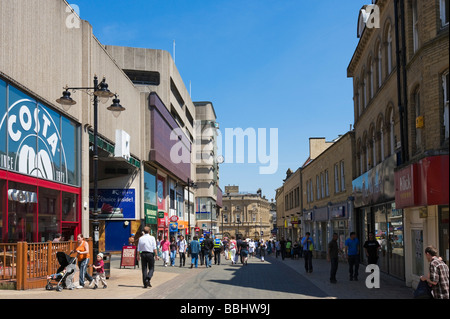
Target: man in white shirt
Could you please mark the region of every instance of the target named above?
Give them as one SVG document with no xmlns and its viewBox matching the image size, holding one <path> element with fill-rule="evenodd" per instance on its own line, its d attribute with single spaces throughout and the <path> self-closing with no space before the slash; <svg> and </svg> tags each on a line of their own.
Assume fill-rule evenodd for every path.
<svg viewBox="0 0 450 319">
<path fill-rule="evenodd" d="M 144 235 L 140 237 L 137 248 L 138 252 L 138 260 L 141 259 L 142 276 L 143 280 L 144 288 L 151 287 L 150 281 L 153 275 L 154 271 L 154 266 L 155 258 L 158 259 L 157 252 L 157 247 L 155 238 L 149 234 L 151 229 L 146 225 L 144 228 Z"/>
<path fill-rule="evenodd" d="M 185 266 L 185 261 L 186 257 L 185 255 L 186 251 L 187 243 L 183 236 L 181 235 L 177 243 L 178 251 L 180 258 L 180 267 Z"/>
</svg>

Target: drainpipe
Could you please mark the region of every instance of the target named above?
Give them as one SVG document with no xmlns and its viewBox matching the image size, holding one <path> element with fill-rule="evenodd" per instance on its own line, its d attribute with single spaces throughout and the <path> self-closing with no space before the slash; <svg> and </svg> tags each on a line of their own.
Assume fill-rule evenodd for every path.
<svg viewBox="0 0 450 319">
<path fill-rule="evenodd" d="M 401 155 L 400 162 L 397 158 L 397 165 L 399 166 L 408 161 L 408 149 L 407 114 L 407 98 L 406 75 L 406 49 L 405 32 L 404 9 L 404 5 L 403 0 L 394 0 L 395 31 L 396 57 L 397 88 L 397 90 L 400 127 L 401 149 Z M 402 48 L 400 48 L 399 11 L 399 4 L 400 2 L 401 20 L 401 26 Z M 402 87 L 402 74 L 403 76 L 403 89 Z M 402 101 L 402 91 L 404 96 Z"/>
</svg>

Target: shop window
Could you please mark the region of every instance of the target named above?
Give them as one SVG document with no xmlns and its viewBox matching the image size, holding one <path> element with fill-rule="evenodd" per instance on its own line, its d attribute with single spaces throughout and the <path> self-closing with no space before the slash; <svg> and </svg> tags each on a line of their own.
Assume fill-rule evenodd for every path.
<svg viewBox="0 0 450 319">
<path fill-rule="evenodd" d="M 36 228 L 36 217 L 37 209 L 36 186 L 28 185 L 9 181 L 8 186 L 8 242 L 17 242 L 22 241 L 33 242 L 37 239 Z"/>
<path fill-rule="evenodd" d="M 77 194 L 62 192 L 62 221 L 65 222 L 77 222 L 78 220 L 77 214 L 78 210 L 78 196 Z"/>
<path fill-rule="evenodd" d="M 55 234 L 60 232 L 60 227 L 61 222 L 60 217 L 60 191 L 48 189 L 40 187 L 39 190 L 39 194 L 38 205 L 39 209 L 38 218 L 38 241 L 44 242 L 53 239 Z"/>
<path fill-rule="evenodd" d="M 447 205 L 446 207 L 442 207 L 440 208 L 439 219 L 439 236 L 440 240 L 439 247 L 439 254 L 443 259 L 446 263 L 448 266 L 449 264 L 449 208 Z"/>
</svg>

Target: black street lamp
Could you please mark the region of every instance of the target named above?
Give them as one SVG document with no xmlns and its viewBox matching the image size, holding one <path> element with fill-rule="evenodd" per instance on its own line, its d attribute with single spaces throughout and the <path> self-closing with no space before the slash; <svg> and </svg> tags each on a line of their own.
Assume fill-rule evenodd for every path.
<svg viewBox="0 0 450 319">
<path fill-rule="evenodd" d="M 93 169 L 94 189 L 94 207 L 92 223 L 94 230 L 94 256 L 96 256 L 99 250 L 98 235 L 99 228 L 98 213 L 98 148 L 97 144 L 98 132 L 98 97 L 105 103 L 110 97 L 115 97 L 113 100 L 113 104 L 106 109 L 111 110 L 116 118 L 125 108 L 120 105 L 120 101 L 117 97 L 117 95 L 109 91 L 105 78 L 99 83 L 96 74 L 93 81 L 93 87 L 64 87 L 65 90 L 60 98 L 55 101 L 60 104 L 61 104 L 66 111 L 73 105 L 77 103 L 70 96 L 69 90 L 73 91 L 78 90 L 88 91 L 93 90 L 94 121 L 93 129 L 94 129 Z"/>
<path fill-rule="evenodd" d="M 197 186 L 194 181 L 190 180 L 190 178 L 188 178 L 187 187 L 188 187 L 187 192 L 188 190 L 188 230 L 187 243 L 189 244 L 191 236 L 190 221 L 190 214 L 191 216 L 190 209 L 191 208 L 190 201 L 190 187 L 197 188 Z"/>
</svg>

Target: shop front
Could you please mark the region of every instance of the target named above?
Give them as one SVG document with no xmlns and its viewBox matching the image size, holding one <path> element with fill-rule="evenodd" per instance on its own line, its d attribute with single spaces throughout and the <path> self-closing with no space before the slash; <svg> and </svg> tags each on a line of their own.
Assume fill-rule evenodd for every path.
<svg viewBox="0 0 450 319">
<path fill-rule="evenodd" d="M 329 207 L 329 215 L 330 229 L 329 236 L 333 236 L 331 235 L 335 232 L 338 236 L 338 248 L 344 251 L 345 247 L 345 241 L 349 236 L 350 229 L 349 224 L 349 216 L 348 212 L 349 212 L 347 203 L 343 202 L 341 203 L 335 204 Z M 328 241 L 332 239 L 330 239 L 330 237 Z"/>
<path fill-rule="evenodd" d="M 56 233 L 62 233 L 64 240 L 75 239 L 77 234 L 81 232 L 81 208 L 80 165 L 81 161 L 80 152 L 80 127 L 77 123 L 54 110 L 28 93 L 5 80 L 0 79 L 0 227 L 1 242 L 16 242 L 20 241 L 37 242 L 52 240 Z"/>
<path fill-rule="evenodd" d="M 352 181 L 356 224 L 356 231 L 361 243 L 360 251 L 363 251 L 362 245 L 368 238 L 368 233 L 373 232 L 381 247 L 378 263 L 380 270 L 391 275 L 401 279 L 405 278 L 404 235 L 404 231 L 403 210 L 395 207 L 395 191 L 394 170 L 396 166 L 396 155 L 393 155 L 367 172 Z M 365 254 L 361 254 L 361 258 L 362 262 L 367 263 Z"/>
<path fill-rule="evenodd" d="M 395 206 L 404 210 L 405 214 L 405 239 L 409 244 L 405 252 L 407 262 L 406 273 L 406 280 L 408 286 L 418 282 L 419 278 L 424 272 L 427 262 L 423 252 L 426 246 L 432 245 L 437 248 L 442 259 L 449 265 L 449 155 L 439 155 L 426 157 L 412 164 L 397 170 L 395 174 Z"/>
</svg>

